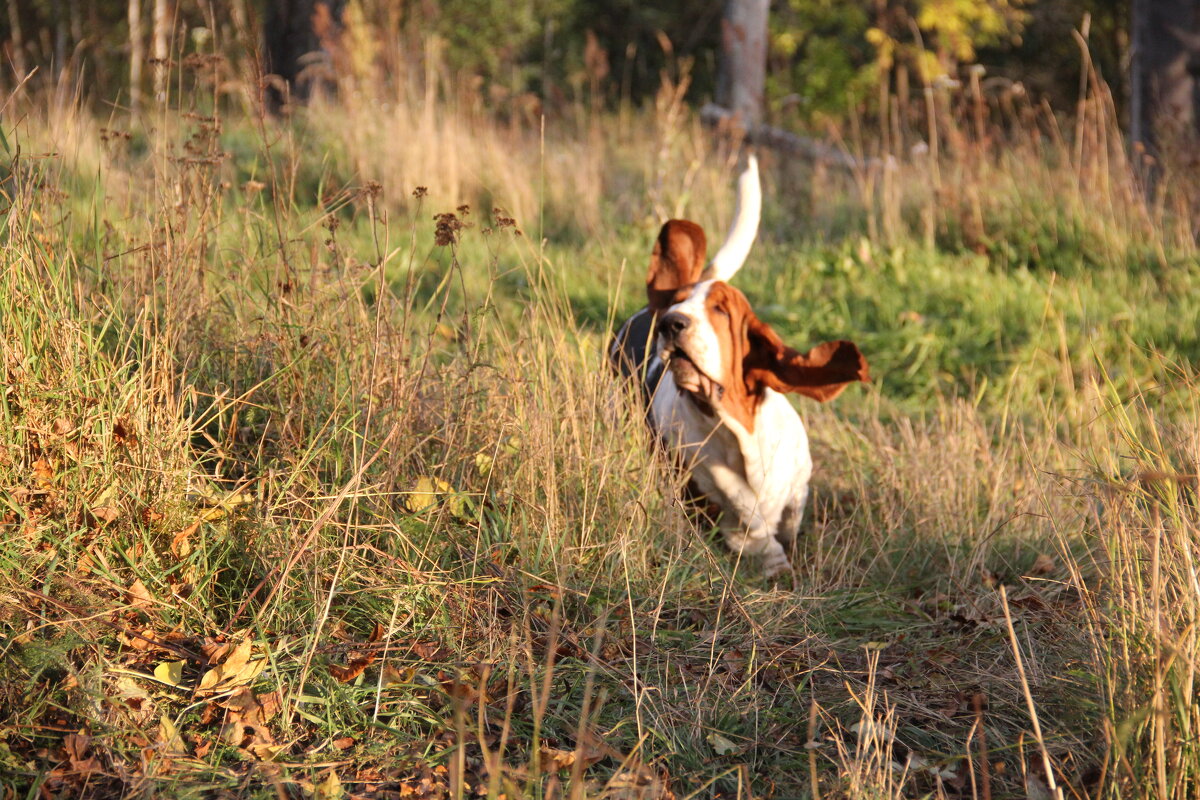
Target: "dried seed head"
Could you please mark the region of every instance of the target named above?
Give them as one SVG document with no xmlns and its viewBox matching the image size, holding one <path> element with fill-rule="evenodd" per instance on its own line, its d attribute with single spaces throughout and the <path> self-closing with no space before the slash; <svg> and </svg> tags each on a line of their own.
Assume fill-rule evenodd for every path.
<svg viewBox="0 0 1200 800">
<path fill-rule="evenodd" d="M 493 220 L 497 228 L 501 229 L 512 228 L 515 235 L 522 236 L 522 232 L 517 226 L 516 220 L 499 207 L 493 207 L 492 212 Z"/>
<path fill-rule="evenodd" d="M 452 212 L 445 212 L 433 216 L 436 223 L 435 236 L 435 243 L 439 246 L 454 245 L 458 240 L 458 232 L 465 227 L 462 221 Z"/>
</svg>

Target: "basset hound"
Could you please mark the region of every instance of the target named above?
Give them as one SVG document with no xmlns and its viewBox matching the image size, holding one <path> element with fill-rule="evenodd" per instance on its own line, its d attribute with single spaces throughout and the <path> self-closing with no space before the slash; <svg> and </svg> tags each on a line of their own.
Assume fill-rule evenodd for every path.
<svg viewBox="0 0 1200 800">
<path fill-rule="evenodd" d="M 700 225 L 681 219 L 664 223 L 653 250 L 646 282 L 648 304 L 620 327 L 609 348 L 609 361 L 618 372 L 640 382 L 649 424 L 689 476 L 689 490 L 720 508 L 719 527 L 730 550 L 758 559 L 768 578 L 792 569 L 784 547 L 795 540 L 808 496 L 812 464 L 804 424 L 784 393 L 798 393 L 822 402 L 832 399 L 853 381 L 869 381 L 867 361 L 850 341 L 825 342 L 803 354 L 787 346 L 769 326 L 757 318 L 745 296 L 727 282 L 744 264 L 756 235 L 761 209 L 761 194 L 756 161 L 752 155 L 738 182 L 738 209 L 725 244 L 706 267 L 706 237 Z"/>
</svg>

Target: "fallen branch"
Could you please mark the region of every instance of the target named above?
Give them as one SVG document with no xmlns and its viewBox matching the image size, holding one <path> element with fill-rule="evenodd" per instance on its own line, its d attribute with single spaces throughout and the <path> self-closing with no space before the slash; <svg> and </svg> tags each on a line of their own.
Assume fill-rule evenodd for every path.
<svg viewBox="0 0 1200 800">
<path fill-rule="evenodd" d="M 801 136 L 770 125 L 760 124 L 743 132 L 746 141 L 759 146 L 795 155 L 812 161 L 824 163 L 848 170 L 855 170 L 881 166 L 884 162 L 876 158 L 858 159 L 837 148 L 809 137 Z M 706 125 L 717 127 L 741 126 L 734 112 L 713 103 L 707 103 L 700 110 L 701 121 Z"/>
</svg>

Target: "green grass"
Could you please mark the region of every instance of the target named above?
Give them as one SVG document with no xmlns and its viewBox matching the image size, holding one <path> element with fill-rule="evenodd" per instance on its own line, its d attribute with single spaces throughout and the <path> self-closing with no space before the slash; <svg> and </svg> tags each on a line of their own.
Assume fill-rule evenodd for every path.
<svg viewBox="0 0 1200 800">
<path fill-rule="evenodd" d="M 551 131 L 545 147 L 517 136 L 504 147 L 449 120 L 423 132 L 430 160 L 393 152 L 370 114 L 341 123 L 327 107 L 284 125 L 226 118 L 220 131 L 167 113 L 132 139 L 102 142 L 89 118 L 34 109 L 7 138 L 0 259 L 0 310 L 4 379 L 0 525 L 0 783 L 20 796 L 334 796 L 895 797 L 1024 796 L 1045 781 L 1012 645 L 1018 644 L 1056 781 L 1075 797 L 1188 797 L 1196 767 L 1195 656 L 1196 452 L 1197 258 L 1159 222 L 1154 247 L 1119 213 L 1081 214 L 1068 195 L 1049 213 L 1012 167 L 986 208 L 987 244 L 966 240 L 949 205 L 930 242 L 920 224 L 927 178 L 913 165 L 896 178 L 908 191 L 890 218 L 917 222 L 870 236 L 867 208 L 843 179 L 828 177 L 805 198 L 789 167 L 768 165 L 767 231 L 736 283 L 791 344 L 849 336 L 867 353 L 876 382 L 827 406 L 800 402 L 817 462 L 814 497 L 790 581 L 767 584 L 676 504 L 678 484 L 602 363 L 612 322 L 636 307 L 660 205 L 720 231 L 731 206 L 729 173 L 701 137 L 669 137 L 648 116 L 632 136 L 667 141 L 660 149 L 618 139 L 587 157 L 572 130 Z M 472 203 L 455 246 L 435 246 L 432 215 Z M 491 205 L 526 209 L 516 230 L 493 219 Z M 227 667 L 233 645 L 249 641 L 253 669 Z M 473 175 L 452 192 L 436 184 L 446 173 Z M 466 146 L 512 159 L 469 162 Z"/>
</svg>

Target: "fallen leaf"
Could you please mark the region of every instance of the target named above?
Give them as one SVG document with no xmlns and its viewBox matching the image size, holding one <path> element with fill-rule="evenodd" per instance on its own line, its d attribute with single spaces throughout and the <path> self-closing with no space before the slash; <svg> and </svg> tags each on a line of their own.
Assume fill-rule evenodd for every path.
<svg viewBox="0 0 1200 800">
<path fill-rule="evenodd" d="M 33 475 L 36 482 L 44 486 L 50 484 L 53 480 L 54 475 L 53 470 L 48 460 L 44 459 L 38 459 L 33 462 L 32 467 Z"/>
<path fill-rule="evenodd" d="M 187 750 L 177 726 L 169 715 L 165 714 L 160 718 L 159 729 L 159 738 L 165 752 L 178 755 L 186 755 Z"/>
<path fill-rule="evenodd" d="M 117 520 L 121 514 L 120 508 L 114 505 L 102 505 L 91 508 L 91 514 L 97 520 L 105 524 L 109 524 Z"/>
<path fill-rule="evenodd" d="M 716 732 L 707 734 L 706 739 L 713 748 L 715 753 L 720 756 L 735 755 L 741 753 L 743 748 L 739 747 L 726 737 Z"/>
<path fill-rule="evenodd" d="M 1054 559 L 1050 556 L 1044 553 L 1039 553 L 1030 569 L 1030 574 L 1035 575 L 1045 575 L 1054 572 L 1056 568 Z"/>
<path fill-rule="evenodd" d="M 282 706 L 282 699 L 279 689 L 268 693 L 255 695 L 255 698 L 260 707 L 260 715 L 263 722 L 268 721 L 278 714 Z"/>
<path fill-rule="evenodd" d="M 268 662 L 265 658 L 251 661 L 252 643 L 248 636 L 234 647 L 224 662 L 206 672 L 197 688 L 198 693 L 225 691 L 249 684 L 264 670 Z"/>
<path fill-rule="evenodd" d="M 411 512 L 416 513 L 430 509 L 435 505 L 442 494 L 453 492 L 451 485 L 440 479 L 427 476 L 419 476 L 414 487 L 408 493 L 403 505 Z"/>
<path fill-rule="evenodd" d="M 63 741 L 63 750 L 73 772 L 85 775 L 101 771 L 101 766 L 94 754 L 89 756 L 91 737 L 83 733 L 73 733 L 66 736 Z"/>
<path fill-rule="evenodd" d="M 375 661 L 375 655 L 369 655 L 352 659 L 345 667 L 334 664 L 329 664 L 329 672 L 340 682 L 345 683 L 353 680 L 363 673 L 366 668 Z"/>
<path fill-rule="evenodd" d="M 612 800 L 674 800 L 675 796 L 665 778 L 658 775 L 651 769 L 643 765 L 638 765 L 615 773 L 607 782 L 603 796 Z"/>
<path fill-rule="evenodd" d="M 564 750 L 551 748 L 543 744 L 541 750 L 542 768 L 546 771 L 556 772 L 568 769 L 576 762 L 575 750 Z"/>
<path fill-rule="evenodd" d="M 219 642 L 211 639 L 204 642 L 201 646 L 201 651 L 206 657 L 210 666 L 215 665 L 225 659 L 235 646 L 234 642 Z"/>
<path fill-rule="evenodd" d="M 140 608 L 146 607 L 152 604 L 153 600 L 151 595 L 141 579 L 139 577 L 128 587 L 126 601 L 131 605 Z"/>
<path fill-rule="evenodd" d="M 429 661 L 435 661 L 440 660 L 442 653 L 441 645 L 437 642 L 424 641 L 415 643 L 412 647 L 413 653 L 420 658 Z"/>
<path fill-rule="evenodd" d="M 376 622 L 368 639 L 368 643 L 375 643 L 381 640 L 385 632 L 384 626 L 380 623 Z"/>
<path fill-rule="evenodd" d="M 315 786 L 315 800 L 341 800 L 345 795 L 345 791 L 339 778 L 334 770 L 330 769 L 323 780 Z"/>
<path fill-rule="evenodd" d="M 191 553 L 192 549 L 190 541 L 190 537 L 195 534 L 201 524 L 202 520 L 198 517 L 194 522 L 181 530 L 175 534 L 170 545 L 170 550 L 173 555 L 177 557 L 185 557 Z"/>
<path fill-rule="evenodd" d="M 62 746 L 67 759 L 71 761 L 81 760 L 85 758 L 87 753 L 90 748 L 91 737 L 84 733 L 69 733 L 63 739 Z"/>
<path fill-rule="evenodd" d="M 128 447 L 136 447 L 138 443 L 138 437 L 132 423 L 125 417 L 121 417 L 114 422 L 113 431 L 113 437 L 116 444 Z"/>
<path fill-rule="evenodd" d="M 153 673 L 156 678 L 164 683 L 172 685 L 179 685 L 182 679 L 182 673 L 185 662 L 181 660 L 175 661 L 162 662 L 155 667 Z"/>
<path fill-rule="evenodd" d="M 264 728 L 267 722 L 277 714 L 281 707 L 281 699 L 278 690 L 263 694 L 255 694 L 247 687 L 242 687 L 216 705 L 230 712 L 229 718 L 235 718 L 248 725 L 258 728 Z"/>
<path fill-rule="evenodd" d="M 257 758 L 263 761 L 272 761 L 285 751 L 285 745 L 257 741 L 248 745 L 245 749 Z"/>
<path fill-rule="evenodd" d="M 389 663 L 383 666 L 382 671 L 382 682 L 384 686 L 391 686 L 407 684 L 411 683 L 416 673 L 416 668 L 409 668 L 402 671 Z"/>
<path fill-rule="evenodd" d="M 245 737 L 245 725 L 240 719 L 232 719 L 225 722 L 222 726 L 220 732 L 220 737 L 221 741 L 228 745 L 237 747 L 241 745 Z"/>
</svg>

